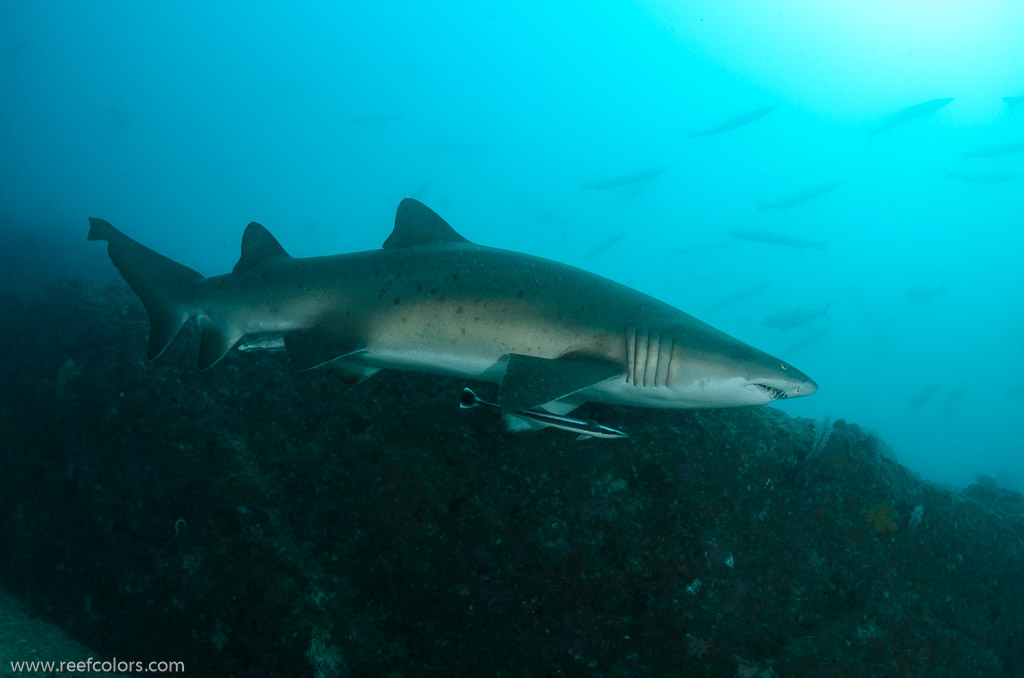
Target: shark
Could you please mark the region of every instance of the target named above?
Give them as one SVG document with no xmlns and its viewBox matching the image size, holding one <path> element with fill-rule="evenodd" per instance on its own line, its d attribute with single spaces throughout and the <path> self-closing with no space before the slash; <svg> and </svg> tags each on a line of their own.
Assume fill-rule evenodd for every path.
<svg viewBox="0 0 1024 678">
<path fill-rule="evenodd" d="M 752 406 L 814 394 L 819 386 L 800 370 L 648 295 L 582 269 L 527 254 L 474 244 L 455 231 L 444 219 L 418 200 L 407 198 L 398 205 L 394 229 L 379 250 L 303 258 L 291 257 L 268 230 L 254 221 L 243 232 L 240 258 L 230 273 L 207 277 L 138 243 L 103 219 L 91 218 L 88 240 L 106 241 L 110 259 L 147 309 L 150 323 L 148 359 L 160 357 L 187 321 L 196 318 L 200 326 L 199 369 L 211 368 L 236 346 L 246 350 L 283 350 L 300 371 L 329 365 L 352 383 L 364 380 L 384 369 L 420 371 L 498 384 L 497 405 L 509 413 L 544 411 L 563 416 L 587 402 L 658 408 L 702 408 Z"/>
</svg>

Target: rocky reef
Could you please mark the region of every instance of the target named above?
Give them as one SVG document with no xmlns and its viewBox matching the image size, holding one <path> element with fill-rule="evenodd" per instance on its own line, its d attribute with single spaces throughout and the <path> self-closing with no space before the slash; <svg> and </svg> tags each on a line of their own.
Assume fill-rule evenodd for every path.
<svg viewBox="0 0 1024 678">
<path fill-rule="evenodd" d="M 388 371 L 360 384 L 348 386 L 327 370 L 296 372 L 282 354 L 233 354 L 209 371 L 195 369 L 199 333 L 190 327 L 157 362 L 145 362 L 147 317 L 124 284 L 61 279 L 44 287 L 0 293 L 6 340 L 0 364 L 0 433 L 4 471 L 0 476 L 0 585 L 32 611 L 108 657 L 183 661 L 193 676 L 662 676 L 1024 676 L 1024 514 L 1020 495 L 982 483 L 962 493 L 922 481 L 895 461 L 878 438 L 845 421 L 801 421 L 773 408 L 676 412 L 591 406 L 582 412 L 630 433 L 629 439 L 578 441 L 562 431 L 507 435 L 492 411 L 458 409 L 461 381 Z"/>
</svg>

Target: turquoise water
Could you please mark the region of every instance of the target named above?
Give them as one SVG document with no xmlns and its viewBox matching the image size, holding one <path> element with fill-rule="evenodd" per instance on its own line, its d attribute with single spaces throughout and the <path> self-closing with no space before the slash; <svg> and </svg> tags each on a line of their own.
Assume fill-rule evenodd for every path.
<svg viewBox="0 0 1024 678">
<path fill-rule="evenodd" d="M 288 8 L 272 4 L 6 3 L 0 13 L 0 75 L 6 103 L 0 110 L 0 214 L 5 224 L 61 224 L 81 236 L 81 257 L 103 260 L 102 248 L 84 241 L 88 216 L 103 217 L 140 241 L 208 275 L 231 269 L 245 223 L 260 220 L 297 256 L 377 248 L 388 236 L 399 199 L 417 196 L 474 242 L 542 255 L 591 270 L 654 295 L 801 368 L 821 384 L 816 396 L 778 405 L 796 416 L 846 418 L 881 433 L 901 461 L 928 478 L 964 486 L 982 472 L 1018 489 L 1024 482 L 1017 423 L 1024 402 L 1021 203 L 1024 151 L 965 158 L 965 153 L 1024 141 L 1024 109 L 1002 99 L 1024 95 L 1024 62 L 1018 57 L 1024 7 L 1003 3 L 860 3 L 816 9 L 792 1 L 757 10 L 746 3 L 516 3 L 480 7 L 474 3 L 345 3 Z M 767 326 L 766 316 L 828 306 L 828 314 L 787 330 Z M 689 136 L 768 106 L 776 107 L 750 123 L 713 136 Z M 905 120 L 896 116 L 912 106 L 952 96 L 950 103 Z M 831 183 L 831 190 L 784 209 L 758 209 L 757 204 L 785 204 Z M 822 245 L 800 249 L 763 241 L 774 237 Z"/>
</svg>

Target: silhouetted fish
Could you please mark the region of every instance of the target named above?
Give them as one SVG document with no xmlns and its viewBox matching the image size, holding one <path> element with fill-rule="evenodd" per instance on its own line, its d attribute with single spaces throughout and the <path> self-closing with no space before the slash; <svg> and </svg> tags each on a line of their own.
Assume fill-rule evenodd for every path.
<svg viewBox="0 0 1024 678">
<path fill-rule="evenodd" d="M 815 242 L 809 241 L 796 237 L 761 231 L 741 230 L 743 231 L 733 231 L 729 234 L 738 239 L 782 246 L 798 249 L 812 248 L 815 249 L 825 250 L 826 246 L 824 242 Z"/>
<path fill-rule="evenodd" d="M 784 210 L 807 201 L 827 194 L 841 187 L 846 182 L 840 181 L 834 181 L 812 187 L 791 195 L 782 198 L 772 202 L 765 202 L 755 201 L 758 211 L 769 209 L 775 209 Z"/>
<path fill-rule="evenodd" d="M 581 184 L 581 189 L 588 189 L 600 191 L 630 186 L 651 181 L 665 171 L 666 167 L 662 166 L 657 168 L 640 171 L 626 175 L 603 180 L 594 181 Z"/>
<path fill-rule="evenodd" d="M 1009 173 L 968 174 L 955 172 L 944 168 L 945 177 L 959 180 L 966 183 L 985 184 L 993 184 L 1006 182 L 1015 179 L 1017 175 Z"/>
<path fill-rule="evenodd" d="M 782 330 L 787 330 L 806 325 L 813 321 L 816 318 L 820 316 L 828 317 L 828 309 L 832 302 L 832 300 L 823 306 L 820 310 L 805 310 L 799 309 L 770 315 L 765 317 L 762 321 L 763 325 L 769 327 Z"/>
<path fill-rule="evenodd" d="M 701 130 L 691 130 L 688 138 L 716 136 L 739 128 L 750 124 L 766 116 L 778 108 L 778 105 L 769 105 L 740 115 L 718 124 Z"/>
<path fill-rule="evenodd" d="M 915 286 L 909 289 L 906 294 L 907 300 L 914 304 L 920 304 L 928 302 L 940 294 L 946 292 L 944 282 L 938 288 L 919 285 Z"/>
<path fill-rule="evenodd" d="M 705 312 L 717 311 L 728 307 L 740 302 L 757 294 L 769 287 L 772 283 L 770 281 L 749 287 L 743 289 L 730 296 L 723 299 L 716 303 L 704 308 Z"/>
<path fill-rule="evenodd" d="M 926 403 L 942 388 L 941 384 L 932 384 L 915 393 L 908 402 L 907 409 L 916 409 L 922 406 Z"/>
<path fill-rule="evenodd" d="M 1016 141 L 1003 144 L 982 148 L 975 151 L 965 151 L 963 154 L 964 159 L 977 158 L 991 158 L 1011 154 L 1024 152 L 1024 141 Z"/>
<path fill-rule="evenodd" d="M 613 234 L 590 249 L 583 258 L 588 260 L 609 249 L 620 242 L 626 235 L 628 232 L 624 230 Z"/>
<path fill-rule="evenodd" d="M 1002 99 L 1007 105 L 1009 110 L 1009 114 L 1012 115 L 1015 110 L 1024 100 L 1024 96 L 1013 96 L 1009 97 L 1003 97 Z"/>
<path fill-rule="evenodd" d="M 803 338 L 788 347 L 787 351 L 793 353 L 799 352 L 821 340 L 824 336 L 830 332 L 831 326 L 824 326 L 813 331 Z"/>
<path fill-rule="evenodd" d="M 940 407 L 939 411 L 942 417 L 948 420 L 955 420 L 956 412 L 954 407 L 962 398 L 966 393 L 968 389 L 968 385 L 962 385 L 948 393 Z"/>
<path fill-rule="evenodd" d="M 941 109 L 950 103 L 955 99 L 951 98 L 945 98 L 935 99 L 911 106 L 887 117 L 875 128 L 868 131 L 868 143 L 870 144 L 876 135 L 883 132 L 887 132 L 898 126 L 917 118 Z"/>
</svg>

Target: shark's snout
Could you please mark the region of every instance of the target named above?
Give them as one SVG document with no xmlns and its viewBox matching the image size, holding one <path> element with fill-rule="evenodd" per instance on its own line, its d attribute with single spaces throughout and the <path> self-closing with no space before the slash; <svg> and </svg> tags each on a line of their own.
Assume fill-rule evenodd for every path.
<svg viewBox="0 0 1024 678">
<path fill-rule="evenodd" d="M 818 385 L 814 380 L 807 378 L 805 382 L 797 386 L 794 390 L 793 397 L 800 397 L 809 396 L 815 393 L 818 389 Z"/>
</svg>

